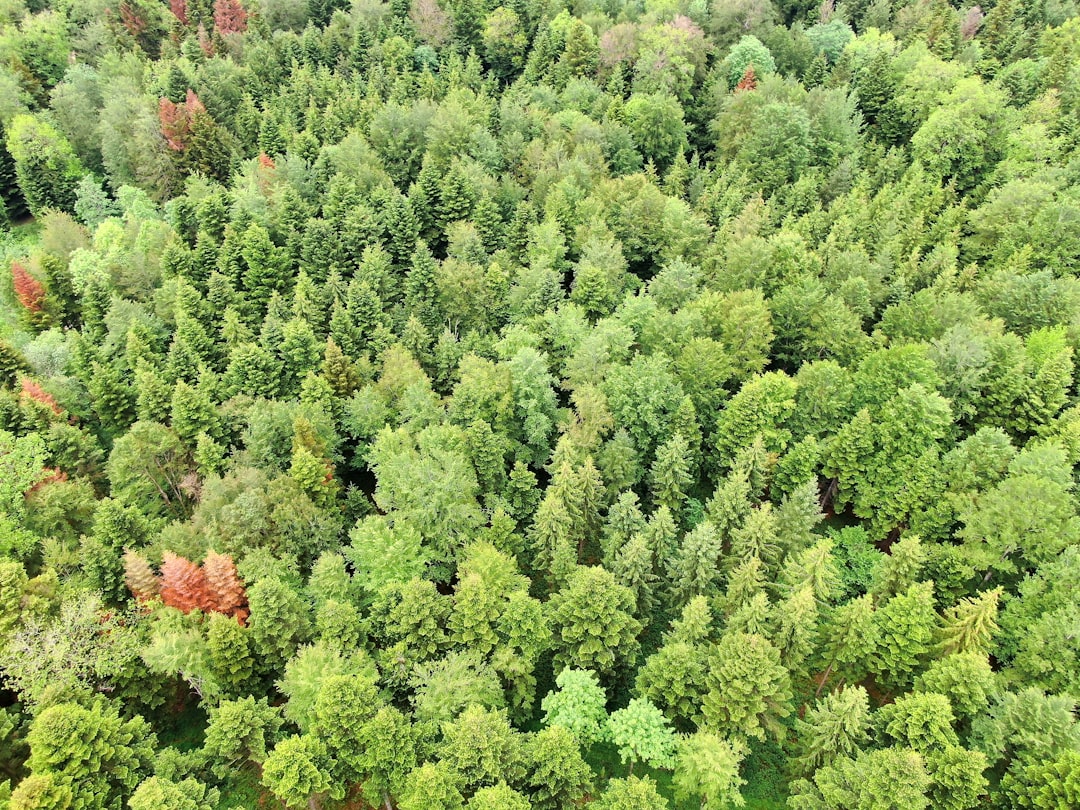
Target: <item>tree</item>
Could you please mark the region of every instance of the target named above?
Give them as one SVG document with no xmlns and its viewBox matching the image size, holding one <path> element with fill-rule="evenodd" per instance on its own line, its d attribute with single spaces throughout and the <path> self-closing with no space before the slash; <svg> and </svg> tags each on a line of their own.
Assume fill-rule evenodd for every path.
<svg viewBox="0 0 1080 810">
<path fill-rule="evenodd" d="M 957 745 L 958 741 L 954 728 L 954 718 L 949 700 L 945 696 L 928 692 L 919 692 L 901 696 L 893 703 L 883 707 L 878 711 L 875 721 L 884 737 L 897 745 L 909 747 L 928 755 Z"/>
<path fill-rule="evenodd" d="M 928 668 L 916 680 L 914 688 L 916 692 L 933 692 L 946 696 L 959 721 L 969 721 L 985 711 L 997 689 L 996 678 L 986 655 L 975 653 L 957 653 L 932 661 Z"/>
<path fill-rule="evenodd" d="M 213 20 L 216 31 L 223 36 L 236 33 L 243 33 L 247 27 L 248 13 L 239 0 L 215 0 L 213 8 Z"/>
<path fill-rule="evenodd" d="M 821 677 L 818 694 L 835 671 L 848 681 L 857 681 L 870 670 L 872 658 L 878 646 L 881 626 L 876 620 L 872 597 L 867 593 L 833 609 L 826 622 L 822 635 L 826 667 Z"/>
<path fill-rule="evenodd" d="M 527 757 L 530 763 L 526 783 L 529 789 L 531 806 L 541 810 L 560 810 L 574 805 L 590 790 L 594 773 L 582 757 L 578 739 L 566 728 L 561 725 L 552 725 L 533 736 L 527 746 Z"/>
<path fill-rule="evenodd" d="M 334 760 L 334 774 L 336 779 L 348 783 L 360 782 L 372 764 L 364 747 L 368 740 L 368 724 L 382 707 L 375 681 L 370 672 L 359 674 L 331 674 L 321 679 L 312 712 L 312 732 L 326 744 L 329 753 Z"/>
<path fill-rule="evenodd" d="M 123 556 L 124 572 L 124 582 L 132 594 L 141 602 L 149 601 L 158 595 L 160 590 L 160 581 L 145 558 L 131 549 L 126 549 Z"/>
<path fill-rule="evenodd" d="M 1008 107 L 1000 92 L 985 85 L 975 77 L 959 81 L 953 90 L 931 114 L 911 139 L 912 153 L 935 176 L 945 181 L 953 181 L 961 191 L 968 191 L 982 180 L 1002 156 L 1009 124 Z"/>
<path fill-rule="evenodd" d="M 309 610 L 295 590 L 277 578 L 269 577 L 255 583 L 248 592 L 250 615 L 249 624 L 251 641 L 266 667 L 272 671 L 282 669 L 286 661 L 292 657 L 301 643 L 307 639 L 310 631 Z"/>
<path fill-rule="evenodd" d="M 728 89 L 734 89 L 747 74 L 747 70 L 752 70 L 751 76 L 759 77 L 776 71 L 776 64 L 769 49 L 762 42 L 752 35 L 745 35 L 729 51 L 723 62 Z"/>
<path fill-rule="evenodd" d="M 131 810 L 160 810 L 164 808 L 171 810 L 211 810 L 219 800 L 220 794 L 218 790 L 210 788 L 193 778 L 175 781 L 157 776 L 152 776 L 141 783 L 131 796 L 128 805 Z"/>
<path fill-rule="evenodd" d="M 629 777 L 610 780 L 603 792 L 595 801 L 596 810 L 667 810 L 670 806 L 667 800 L 658 792 L 656 784 L 650 777 Z"/>
<path fill-rule="evenodd" d="M 138 716 L 124 721 L 112 707 L 100 702 L 89 708 L 70 703 L 59 703 L 44 709 L 34 720 L 27 735 L 30 752 L 27 767 L 34 777 L 50 779 L 54 789 L 66 792 L 74 806 L 103 810 L 126 802 L 149 769 L 153 759 L 156 739 L 145 720 Z M 11 798 L 18 807 L 33 787 L 20 785 Z"/>
<path fill-rule="evenodd" d="M 469 789 L 507 782 L 518 785 L 526 773 L 526 752 L 522 735 L 511 727 L 505 712 L 488 710 L 474 705 L 468 707 L 454 720 L 443 725 L 443 740 L 439 749 L 440 759 L 460 775 L 464 786 Z"/>
<path fill-rule="evenodd" d="M 517 14 L 511 7 L 499 6 L 486 17 L 482 34 L 486 60 L 496 74 L 505 81 L 511 79 L 524 64 L 526 55 L 527 35 Z"/>
<path fill-rule="evenodd" d="M 553 595 L 547 605 L 554 635 L 556 666 L 575 666 L 593 670 L 602 674 L 611 672 L 619 659 L 632 659 L 637 646 L 636 637 L 642 626 L 633 616 L 634 602 L 632 591 L 616 582 L 612 574 L 600 567 L 578 566 L 570 575 L 565 586 Z"/>
<path fill-rule="evenodd" d="M 188 560 L 170 552 L 164 552 L 161 567 L 161 588 L 160 593 L 162 602 L 166 605 L 187 613 L 197 609 L 208 610 L 210 598 L 204 572 L 196 565 Z"/>
<path fill-rule="evenodd" d="M 618 748 L 621 761 L 629 764 L 631 773 L 636 762 L 641 761 L 652 767 L 668 769 L 673 766 L 676 743 L 674 732 L 670 729 L 668 720 L 659 709 L 646 699 L 633 698 L 626 707 L 612 713 L 608 720 L 610 738 Z"/>
<path fill-rule="evenodd" d="M 868 694 L 862 686 L 853 686 L 827 695 L 806 712 L 805 716 L 797 720 L 795 727 L 799 740 L 800 755 L 797 760 L 798 767 L 804 774 L 809 774 L 841 757 L 855 757 L 867 740 L 870 719 Z"/>
<path fill-rule="evenodd" d="M 708 732 L 699 731 L 680 742 L 675 765 L 673 783 L 676 799 L 683 802 L 700 796 L 702 810 L 724 810 L 728 808 L 745 806 L 745 801 L 739 789 L 747 782 L 739 776 L 739 770 L 746 749 Z"/>
<path fill-rule="evenodd" d="M 544 724 L 562 726 L 570 731 L 581 746 L 587 749 L 594 743 L 604 739 L 607 734 L 606 694 L 593 671 L 567 668 L 556 677 L 557 690 L 547 693 L 541 704 L 544 714 Z"/>
<path fill-rule="evenodd" d="M 47 122 L 30 115 L 16 115 L 8 124 L 6 148 L 14 161 L 19 188 L 30 210 L 36 216 L 40 216 L 47 208 L 69 212 L 73 211 L 76 200 L 76 187 L 84 171 L 68 141 Z"/>
<path fill-rule="evenodd" d="M 788 672 L 780 662 L 780 652 L 761 635 L 735 632 L 725 634 L 710 652 L 706 682 L 707 690 L 703 698 L 703 714 L 707 728 L 723 734 L 742 734 L 764 740 L 766 729 L 775 735 L 779 733 L 779 720 L 790 713 L 791 688 Z"/>
<path fill-rule="evenodd" d="M 381 801 L 385 807 L 391 807 L 390 796 L 399 792 L 408 774 L 416 765 L 416 751 L 417 733 L 409 718 L 397 709 L 388 706 L 380 708 L 362 728 L 359 736 L 360 749 L 363 753 L 359 763 L 365 799 L 373 806 Z"/>
<path fill-rule="evenodd" d="M 236 619 L 221 613 L 215 612 L 210 615 L 207 627 L 207 650 L 211 675 L 224 692 L 231 695 L 240 695 L 249 685 L 255 670 L 255 662 L 250 647 L 248 632 Z"/>
<path fill-rule="evenodd" d="M 896 595 L 874 614 L 879 640 L 872 667 L 873 671 L 883 683 L 899 687 L 910 683 L 923 658 L 932 648 L 933 630 L 937 622 L 933 599 L 933 582 L 923 582 L 911 586 L 906 592 Z"/>
<path fill-rule="evenodd" d="M 626 104 L 624 111 L 626 122 L 637 144 L 646 158 L 654 161 L 661 170 L 666 168 L 686 144 L 686 129 L 683 110 L 676 97 L 662 93 L 642 94 L 634 93 Z"/>
<path fill-rule="evenodd" d="M 983 774 L 987 767 L 987 758 L 982 752 L 970 750 L 957 746 L 950 746 L 942 750 L 927 754 L 927 766 L 933 782 L 928 795 L 933 807 L 945 810 L 969 810 L 982 804 L 989 782 Z"/>
<path fill-rule="evenodd" d="M 403 810 L 460 810 L 464 804 L 464 800 L 459 789 L 460 777 L 451 770 L 449 766 L 441 762 L 436 763 L 428 762 L 413 770 L 407 777 L 403 788 L 398 797 L 398 806 Z"/>
<path fill-rule="evenodd" d="M 924 810 L 930 805 L 926 793 L 932 782 L 927 770 L 924 758 L 916 751 L 899 748 L 885 748 L 862 753 L 854 759 L 845 757 L 815 773 L 812 783 L 805 780 L 798 780 L 793 786 L 793 794 L 788 803 L 793 810 L 841 810 L 852 807 L 866 808 L 866 810 Z"/>
<path fill-rule="evenodd" d="M 246 592 L 231 556 L 217 553 L 211 549 L 207 553 L 202 564 L 202 570 L 208 592 L 208 608 L 213 611 L 233 617 L 242 623 L 248 615 Z"/>
<path fill-rule="evenodd" d="M 1003 589 L 997 588 L 983 593 L 976 597 L 966 597 L 946 611 L 938 644 L 941 651 L 946 655 L 957 653 L 988 653 L 995 633 L 998 629 L 996 621 L 999 600 Z"/>
<path fill-rule="evenodd" d="M 186 516 L 192 504 L 192 495 L 189 484 L 190 458 L 187 450 L 173 431 L 161 425 L 149 422 L 137 422 L 114 442 L 106 468 L 113 497 L 138 508 L 149 516 L 170 515 L 177 518 Z"/>
<path fill-rule="evenodd" d="M 338 799 L 344 798 L 345 786 L 332 778 L 328 753 L 324 744 L 316 737 L 309 735 L 293 735 L 278 743 L 263 764 L 261 782 L 277 797 L 289 807 L 306 807 L 317 810 L 323 795 Z"/>
<path fill-rule="evenodd" d="M 318 698 L 327 679 L 341 675 L 367 675 L 374 678 L 374 667 L 364 652 L 358 651 L 343 654 L 340 649 L 320 642 L 302 647 L 285 665 L 284 675 L 275 685 L 289 699 L 284 708 L 285 716 L 305 733 L 310 730 L 315 721 L 315 712 Z"/>
<path fill-rule="evenodd" d="M 1002 782 L 1002 791 L 1016 808 L 1039 808 L 1043 810 L 1066 810 L 1080 800 L 1080 751 L 1066 751 L 1051 761 L 1028 765 L 1018 772 L 1011 771 L 1004 776 Z"/>
</svg>

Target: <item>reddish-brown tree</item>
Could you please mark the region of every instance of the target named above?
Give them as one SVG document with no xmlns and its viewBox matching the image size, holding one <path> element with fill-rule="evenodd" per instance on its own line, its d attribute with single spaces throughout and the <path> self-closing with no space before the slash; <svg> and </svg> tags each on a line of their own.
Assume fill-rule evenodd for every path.
<svg viewBox="0 0 1080 810">
<path fill-rule="evenodd" d="M 188 24 L 187 7 L 187 0 L 170 0 L 169 4 L 171 11 L 181 24 L 186 26 Z"/>
<path fill-rule="evenodd" d="M 239 0 L 215 0 L 213 18 L 216 31 L 223 36 L 234 33 L 242 33 L 246 31 L 248 14 Z"/>
<path fill-rule="evenodd" d="M 121 21 L 124 27 L 132 37 L 137 39 L 147 28 L 147 21 L 140 13 L 138 8 L 125 0 L 119 4 L 119 10 Z"/>
<path fill-rule="evenodd" d="M 123 554 L 124 574 L 124 580 L 127 587 L 139 602 L 146 602 L 158 596 L 160 589 L 160 582 L 146 559 L 135 551 L 129 549 Z"/>
<path fill-rule="evenodd" d="M 742 78 L 736 86 L 734 91 L 737 93 L 744 91 L 751 91 L 756 89 L 757 82 L 755 73 L 752 65 L 748 65 Z"/>
<path fill-rule="evenodd" d="M 43 284 L 39 281 L 18 261 L 13 261 L 11 267 L 15 295 L 22 306 L 30 312 L 37 313 L 43 310 L 47 292 Z"/>
<path fill-rule="evenodd" d="M 38 384 L 28 378 L 22 378 L 20 381 L 20 401 L 25 400 L 31 400 L 47 407 L 58 415 L 63 414 L 63 409 L 58 403 L 52 395 L 47 392 Z"/>
<path fill-rule="evenodd" d="M 211 600 L 204 573 L 201 568 L 188 560 L 170 552 L 165 552 L 162 559 L 160 593 L 163 603 L 187 613 L 195 609 L 209 610 L 211 606 Z"/>
<path fill-rule="evenodd" d="M 207 113 L 205 107 L 193 90 L 188 89 L 185 101 L 181 103 L 175 103 L 166 98 L 161 98 L 159 102 L 159 119 L 162 133 L 171 149 L 179 152 L 187 148 L 191 142 L 193 122 L 196 116 Z"/>
<path fill-rule="evenodd" d="M 203 23 L 200 21 L 197 31 L 197 41 L 204 54 L 209 57 L 213 56 L 216 50 L 214 44 Z"/>
<path fill-rule="evenodd" d="M 248 614 L 246 592 L 231 556 L 210 550 L 207 554 L 202 566 L 210 597 L 210 609 L 235 617 L 242 622 L 246 620 Z"/>
</svg>

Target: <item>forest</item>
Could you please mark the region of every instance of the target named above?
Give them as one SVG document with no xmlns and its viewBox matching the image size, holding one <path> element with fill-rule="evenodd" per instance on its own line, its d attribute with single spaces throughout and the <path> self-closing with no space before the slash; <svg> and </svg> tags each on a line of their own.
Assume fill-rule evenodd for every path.
<svg viewBox="0 0 1080 810">
<path fill-rule="evenodd" d="M 1080 809 L 1080 387 L 1080 6 L 1072 0 L 503 0 L 145 0 L 0 0 L 0 810 L 944 810 Z"/>
</svg>

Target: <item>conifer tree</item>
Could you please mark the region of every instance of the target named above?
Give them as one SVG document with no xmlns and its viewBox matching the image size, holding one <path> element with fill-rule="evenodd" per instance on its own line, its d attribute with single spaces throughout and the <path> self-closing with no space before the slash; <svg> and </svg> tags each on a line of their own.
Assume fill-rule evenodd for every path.
<svg viewBox="0 0 1080 810">
<path fill-rule="evenodd" d="M 796 720 L 795 728 L 798 736 L 799 755 L 796 761 L 799 771 L 807 775 L 841 757 L 855 757 L 868 739 L 870 724 L 869 699 L 866 690 L 860 686 L 849 686 L 840 691 L 829 693 L 805 713 L 804 717 Z"/>
<path fill-rule="evenodd" d="M 131 549 L 127 549 L 124 553 L 124 576 L 125 584 L 139 602 L 146 602 L 156 597 L 160 590 L 160 581 L 144 557 Z"/>
<path fill-rule="evenodd" d="M 161 568 L 161 599 L 165 605 L 176 608 L 186 613 L 196 609 L 209 609 L 210 597 L 204 572 L 196 565 L 190 561 L 171 552 L 163 552 Z"/>
<path fill-rule="evenodd" d="M 759 635 L 729 631 L 710 652 L 705 694 L 702 705 L 705 727 L 722 735 L 739 734 L 764 740 L 766 729 L 775 736 L 780 732 L 779 720 L 790 713 L 791 688 L 789 674 L 780 662 L 780 652 L 766 639 Z"/>
<path fill-rule="evenodd" d="M 965 597 L 955 605 L 947 609 L 939 634 L 938 648 L 945 655 L 957 653 L 975 653 L 984 654 L 989 653 L 994 636 L 998 629 L 996 621 L 999 599 L 1003 591 L 1001 587 L 981 593 L 976 597 Z"/>
</svg>

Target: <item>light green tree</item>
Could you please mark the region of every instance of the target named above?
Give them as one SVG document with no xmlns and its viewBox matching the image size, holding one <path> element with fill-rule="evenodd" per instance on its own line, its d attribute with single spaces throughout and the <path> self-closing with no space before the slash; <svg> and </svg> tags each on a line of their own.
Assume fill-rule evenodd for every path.
<svg viewBox="0 0 1080 810">
<path fill-rule="evenodd" d="M 740 766 L 746 750 L 710 732 L 699 731 L 680 741 L 674 769 L 673 785 L 677 800 L 682 801 L 700 798 L 702 810 L 726 810 L 733 807 L 743 807 L 746 803 L 740 789 L 747 783 L 740 775 Z"/>
<path fill-rule="evenodd" d="M 626 707 L 611 713 L 608 723 L 610 738 L 618 748 L 621 761 L 629 764 L 631 774 L 636 762 L 640 761 L 652 767 L 670 769 L 673 765 L 676 746 L 676 736 L 669 726 L 669 721 L 659 709 L 646 699 L 633 698 Z"/>
</svg>

